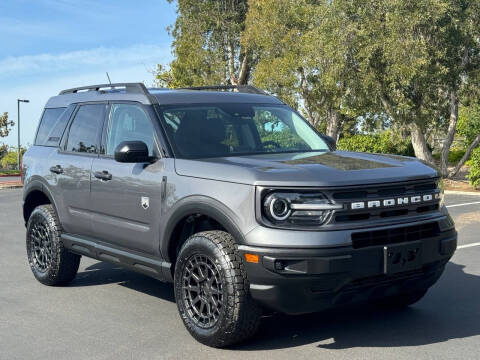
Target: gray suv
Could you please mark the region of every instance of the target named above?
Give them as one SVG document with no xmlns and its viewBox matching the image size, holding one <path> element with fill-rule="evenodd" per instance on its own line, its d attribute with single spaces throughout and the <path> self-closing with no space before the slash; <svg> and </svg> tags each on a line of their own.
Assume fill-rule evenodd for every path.
<svg viewBox="0 0 480 360">
<path fill-rule="evenodd" d="M 435 170 L 414 158 L 397 156 L 337 151 L 331 139 L 316 132 L 298 113 L 278 99 L 250 86 L 237 87 L 223 86 L 182 89 L 147 89 L 139 83 L 90 86 L 66 90 L 48 101 L 39 124 L 34 145 L 25 154 L 23 163 L 24 189 L 23 213 L 27 229 L 26 244 L 29 264 L 37 280 L 46 285 L 64 285 L 75 279 L 81 255 L 117 264 L 166 282 L 172 282 L 180 316 L 189 332 L 200 342 L 215 347 L 227 346 L 254 335 L 264 310 L 292 314 L 314 312 L 349 303 L 402 307 L 417 302 L 438 279 L 456 248 L 457 237 L 453 222 L 443 203 L 442 184 Z"/>
</svg>

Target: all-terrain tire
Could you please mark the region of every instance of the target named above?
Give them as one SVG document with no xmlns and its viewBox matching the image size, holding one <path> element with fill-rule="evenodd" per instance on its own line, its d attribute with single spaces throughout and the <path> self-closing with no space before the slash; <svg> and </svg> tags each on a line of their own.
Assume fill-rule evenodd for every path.
<svg viewBox="0 0 480 360">
<path fill-rule="evenodd" d="M 180 316 L 191 335 L 200 342 L 206 345 L 214 347 L 225 347 L 242 341 L 254 335 L 258 327 L 262 310 L 249 295 L 249 284 L 245 270 L 243 260 L 236 247 L 234 239 L 229 233 L 222 231 L 206 231 L 192 235 L 183 245 L 177 259 L 174 277 L 175 296 Z M 191 292 L 189 288 L 198 288 L 199 293 Z M 208 307 L 201 312 L 202 301 Z M 204 276 L 204 283 L 196 281 Z M 197 296 L 203 298 L 194 303 Z M 207 314 L 204 319 L 198 314 Z"/>
<path fill-rule="evenodd" d="M 64 248 L 61 238 L 62 229 L 57 215 L 52 205 L 41 205 L 34 209 L 28 221 L 27 225 L 26 244 L 28 261 L 31 269 L 36 279 L 43 284 L 51 286 L 64 285 L 72 281 L 76 275 L 79 267 L 81 256 L 73 253 Z"/>
<path fill-rule="evenodd" d="M 428 289 L 424 289 L 419 291 L 403 294 L 396 296 L 387 297 L 380 300 L 378 303 L 379 306 L 389 309 L 401 309 L 409 306 L 414 304 L 422 299 L 426 294 Z"/>
</svg>

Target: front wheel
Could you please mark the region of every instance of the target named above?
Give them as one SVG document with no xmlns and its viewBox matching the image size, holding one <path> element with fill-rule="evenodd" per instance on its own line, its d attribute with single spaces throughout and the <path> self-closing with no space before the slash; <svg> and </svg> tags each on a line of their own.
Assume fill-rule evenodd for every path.
<svg viewBox="0 0 480 360">
<path fill-rule="evenodd" d="M 175 297 L 180 315 L 187 329 L 194 338 L 203 344 L 214 347 L 224 347 L 244 340 L 252 336 L 257 329 L 261 313 L 260 309 L 249 294 L 249 285 L 241 256 L 236 249 L 233 237 L 228 233 L 221 231 L 207 231 L 192 235 L 181 248 L 175 268 Z"/>
</svg>

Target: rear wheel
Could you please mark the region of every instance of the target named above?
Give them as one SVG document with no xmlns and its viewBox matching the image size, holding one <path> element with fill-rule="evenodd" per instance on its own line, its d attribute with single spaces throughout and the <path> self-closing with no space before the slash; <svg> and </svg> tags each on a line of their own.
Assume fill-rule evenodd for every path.
<svg viewBox="0 0 480 360">
<path fill-rule="evenodd" d="M 43 205 L 36 208 L 32 213 L 27 224 L 27 230 L 26 241 L 27 255 L 30 267 L 36 279 L 43 284 L 48 285 L 63 285 L 71 282 L 77 273 L 80 261 L 80 255 L 73 254 L 63 247 L 60 236 L 61 234 L 61 226 L 55 211 L 52 205 Z"/>
<path fill-rule="evenodd" d="M 249 294 L 249 284 L 244 268 L 243 261 L 235 246 L 233 237 L 228 233 L 221 231 L 207 231 L 195 234 L 188 239 L 182 247 L 177 262 L 175 272 L 175 296 L 180 315 L 186 327 L 193 337 L 205 345 L 216 347 L 224 347 L 245 340 L 254 334 L 258 326 L 261 313 L 260 309 Z"/>
</svg>

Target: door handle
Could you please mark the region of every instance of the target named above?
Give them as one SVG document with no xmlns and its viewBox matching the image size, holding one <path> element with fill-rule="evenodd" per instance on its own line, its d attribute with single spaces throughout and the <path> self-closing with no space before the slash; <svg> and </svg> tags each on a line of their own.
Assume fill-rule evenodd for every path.
<svg viewBox="0 0 480 360">
<path fill-rule="evenodd" d="M 107 170 L 103 170 L 103 171 L 94 172 L 94 175 L 95 177 L 104 181 L 108 181 L 112 179 L 112 174 L 110 174 Z"/>
<path fill-rule="evenodd" d="M 59 165 L 55 165 L 57 166 L 53 166 L 50 168 L 50 172 L 57 174 L 62 174 L 63 172 L 63 168 Z"/>
</svg>

